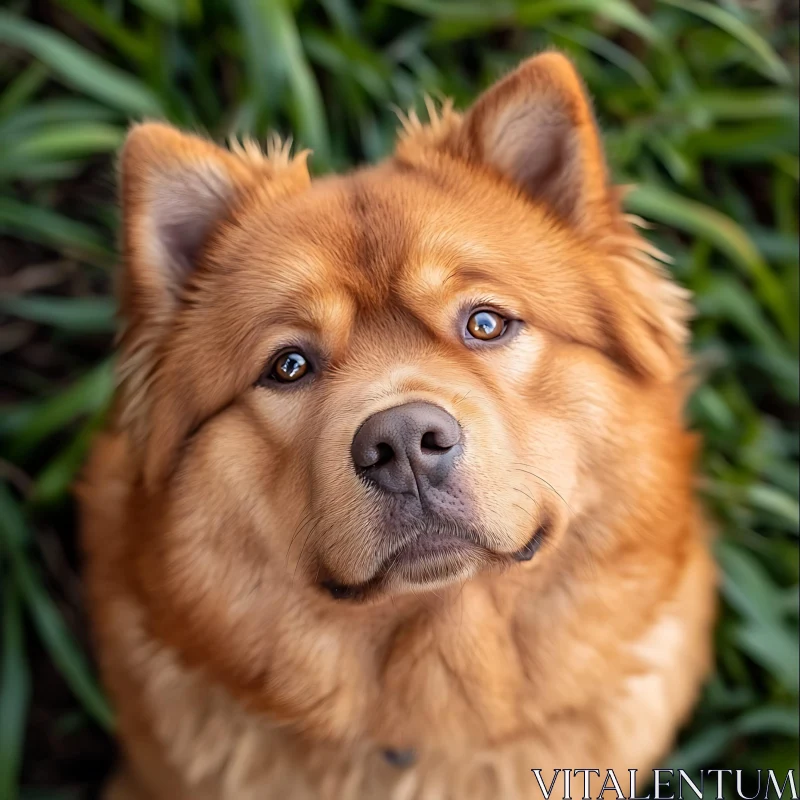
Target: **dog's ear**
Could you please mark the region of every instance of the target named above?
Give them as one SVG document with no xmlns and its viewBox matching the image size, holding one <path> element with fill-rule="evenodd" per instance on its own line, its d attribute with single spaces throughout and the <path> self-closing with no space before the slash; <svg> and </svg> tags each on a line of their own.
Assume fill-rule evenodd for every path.
<svg viewBox="0 0 800 800">
<path fill-rule="evenodd" d="M 232 214 L 247 192 L 255 191 L 275 197 L 308 185 L 305 153 L 290 161 L 287 147 L 278 147 L 264 155 L 251 141 L 226 150 L 201 137 L 185 134 L 162 123 L 145 123 L 132 128 L 122 150 L 119 167 L 124 259 L 119 287 L 120 308 L 123 319 L 119 371 L 121 385 L 119 423 L 131 433 L 140 449 L 148 448 L 152 388 L 179 310 L 182 296 L 203 259 L 203 250 L 210 237 Z"/>
<path fill-rule="evenodd" d="M 481 95 L 465 115 L 455 143 L 462 156 L 493 168 L 557 213 L 562 218 L 578 226 L 597 221 L 597 216 L 605 213 L 608 200 L 606 169 L 602 146 L 590 104 L 580 78 L 571 62 L 560 53 L 548 52 L 529 59 Z"/>
<path fill-rule="evenodd" d="M 412 164 L 448 169 L 452 161 L 494 173 L 588 239 L 598 251 L 608 253 L 607 266 L 616 274 L 603 284 L 602 294 L 610 294 L 609 286 L 618 285 L 618 291 L 603 300 L 609 310 L 607 346 L 641 373 L 669 381 L 682 369 L 689 311 L 686 292 L 673 283 L 657 262 L 659 254 L 639 236 L 621 210 L 621 190 L 610 184 L 601 140 L 587 94 L 576 70 L 567 57 L 557 52 L 546 52 L 524 61 L 518 68 L 486 90 L 462 116 L 447 102 L 438 114 L 430 107 L 431 124 L 423 125 L 413 112 L 403 123 L 405 131 L 397 147 L 397 158 Z"/>
<path fill-rule="evenodd" d="M 611 314 L 609 334 L 618 355 L 628 361 L 636 371 L 664 381 L 672 380 L 683 369 L 689 312 L 688 293 L 672 281 L 657 259 L 664 256 L 638 236 L 620 210 L 621 189 L 610 186 L 601 139 L 583 83 L 570 60 L 558 52 L 547 52 L 526 60 L 513 72 L 488 89 L 467 112 L 450 141 L 460 157 L 493 168 L 566 221 L 608 249 L 610 265 L 621 286 L 607 302 L 617 310 Z"/>
<path fill-rule="evenodd" d="M 184 134 L 165 124 L 146 123 L 134 127 L 129 134 L 122 151 L 119 170 L 123 226 L 123 245 L 124 265 L 121 284 L 122 312 L 129 326 L 162 322 L 171 315 L 185 284 L 196 265 L 199 252 L 211 230 L 228 212 L 238 195 L 253 179 L 244 162 L 231 153 L 199 137 Z"/>
</svg>

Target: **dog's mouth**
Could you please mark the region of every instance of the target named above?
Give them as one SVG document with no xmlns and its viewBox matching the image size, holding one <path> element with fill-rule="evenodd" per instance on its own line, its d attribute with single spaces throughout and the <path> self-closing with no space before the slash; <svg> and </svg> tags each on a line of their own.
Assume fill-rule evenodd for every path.
<svg viewBox="0 0 800 800">
<path fill-rule="evenodd" d="M 365 600 L 395 590 L 414 590 L 431 589 L 441 585 L 469 578 L 484 568 L 509 566 L 516 562 L 530 561 L 539 550 L 546 537 L 548 525 L 540 524 L 523 548 L 510 553 L 499 553 L 481 544 L 481 537 L 474 532 L 468 531 L 458 534 L 446 533 L 418 535 L 401 547 L 383 562 L 372 578 L 359 584 L 346 584 L 330 577 L 319 583 L 335 600 Z"/>
</svg>

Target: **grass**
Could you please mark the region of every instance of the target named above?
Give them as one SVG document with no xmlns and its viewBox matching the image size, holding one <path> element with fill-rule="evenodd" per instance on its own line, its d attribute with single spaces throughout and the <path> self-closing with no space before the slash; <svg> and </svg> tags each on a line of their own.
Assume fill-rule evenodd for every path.
<svg viewBox="0 0 800 800">
<path fill-rule="evenodd" d="M 263 138 L 273 128 L 314 149 L 313 167 L 320 172 L 387 154 L 397 127 L 392 107 L 420 106 L 423 92 L 451 96 L 462 105 L 526 54 L 554 44 L 572 54 L 591 89 L 617 180 L 638 185 L 628 199 L 629 210 L 652 221 L 652 240 L 675 257 L 674 274 L 697 298 L 694 344 L 699 385 L 687 413 L 704 436 L 702 492 L 720 531 L 717 552 L 722 571 L 722 612 L 717 631 L 717 670 L 670 763 L 685 768 L 797 769 L 798 725 L 798 398 L 798 194 L 797 9 L 790 3 L 689 0 L 495 0 L 319 0 L 39 0 L 11 0 L 0 13 L 0 472 L 0 638 L 0 798 L 79 798 L 110 762 L 113 719 L 90 664 L 77 567 L 74 507 L 69 491 L 95 430 L 102 424 L 113 386 L 110 356 L 115 311 L 110 289 L 115 261 L 116 217 L 113 202 L 113 156 L 131 119 L 159 117 L 220 137 L 247 132 Z"/>
</svg>

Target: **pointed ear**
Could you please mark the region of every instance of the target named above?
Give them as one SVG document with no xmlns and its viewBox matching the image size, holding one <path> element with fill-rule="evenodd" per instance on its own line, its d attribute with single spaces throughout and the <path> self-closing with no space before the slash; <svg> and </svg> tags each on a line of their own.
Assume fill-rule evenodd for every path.
<svg viewBox="0 0 800 800">
<path fill-rule="evenodd" d="M 269 201 L 304 188 L 309 183 L 305 152 L 290 160 L 288 147 L 274 140 L 264 155 L 252 141 L 224 149 L 201 137 L 185 134 L 163 123 L 144 123 L 131 129 L 121 154 L 119 171 L 122 215 L 124 261 L 119 288 L 121 310 L 124 326 L 120 346 L 119 377 L 121 386 L 119 423 L 143 446 L 150 433 L 150 411 L 152 386 L 167 345 L 182 291 L 202 260 L 204 246 L 219 225 L 233 214 L 248 192 L 255 192 Z"/>
<path fill-rule="evenodd" d="M 548 52 L 529 59 L 481 95 L 464 117 L 454 143 L 461 156 L 491 167 L 519 186 L 531 196 L 545 204 L 563 219 L 577 226 L 586 225 L 594 215 L 607 213 L 608 198 L 606 169 L 601 142 L 587 95 L 573 64 L 560 53 Z"/>
<path fill-rule="evenodd" d="M 226 214 L 238 193 L 253 180 L 244 163 L 228 152 L 201 138 L 184 134 L 166 125 L 146 122 L 131 129 L 119 159 L 123 225 L 124 270 L 122 284 L 123 311 L 129 324 L 135 324 L 142 317 L 155 317 L 170 313 L 182 288 L 195 266 L 200 249 L 213 226 Z"/>
</svg>

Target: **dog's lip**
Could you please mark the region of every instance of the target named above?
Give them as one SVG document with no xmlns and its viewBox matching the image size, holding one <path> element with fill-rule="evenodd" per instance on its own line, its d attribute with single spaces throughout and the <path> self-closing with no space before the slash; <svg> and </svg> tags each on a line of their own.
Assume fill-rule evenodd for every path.
<svg viewBox="0 0 800 800">
<path fill-rule="evenodd" d="M 445 535 L 441 536 L 422 536 L 418 537 L 399 549 L 395 554 L 388 559 L 381 571 L 388 573 L 399 564 L 410 563 L 432 557 L 444 555 L 467 553 L 485 549 L 470 540 L 461 537 Z"/>
<path fill-rule="evenodd" d="M 376 577 L 381 584 L 390 585 L 396 582 L 416 584 L 436 583 L 453 577 L 479 565 L 488 563 L 493 557 L 492 552 L 473 541 L 455 536 L 434 536 L 418 538 L 399 550 L 386 566 L 382 568 Z"/>
<path fill-rule="evenodd" d="M 437 574 L 440 579 L 457 572 L 468 563 L 479 561 L 486 562 L 498 556 L 469 538 L 452 535 L 420 535 L 405 543 L 388 556 L 370 579 L 360 584 L 345 584 L 333 579 L 324 580 L 321 584 L 337 600 L 363 598 L 395 579 L 401 579 L 406 582 L 423 584 L 435 580 Z"/>
<path fill-rule="evenodd" d="M 454 535 L 428 535 L 418 536 L 400 547 L 383 562 L 372 578 L 360 584 L 344 584 L 332 578 L 322 581 L 321 585 L 337 600 L 352 599 L 362 599 L 392 580 L 399 578 L 406 582 L 423 584 L 454 575 L 471 564 L 522 562 L 530 561 L 541 547 L 546 535 L 546 524 L 540 524 L 526 544 L 516 551 L 499 553 L 489 549 L 472 539 Z"/>
<path fill-rule="evenodd" d="M 522 562 L 531 560 L 541 547 L 543 543 L 546 533 L 546 525 L 543 524 L 538 526 L 531 538 L 522 548 L 512 553 L 512 557 L 515 561 Z"/>
</svg>

